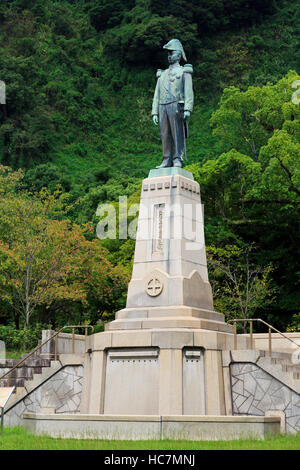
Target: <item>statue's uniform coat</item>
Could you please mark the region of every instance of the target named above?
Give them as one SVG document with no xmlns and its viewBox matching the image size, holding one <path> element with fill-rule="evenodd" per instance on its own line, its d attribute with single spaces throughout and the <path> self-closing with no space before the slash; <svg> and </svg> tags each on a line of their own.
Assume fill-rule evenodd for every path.
<svg viewBox="0 0 300 470">
<path fill-rule="evenodd" d="M 167 166 L 172 166 L 175 161 L 182 162 L 184 157 L 185 149 L 185 140 L 187 127 L 183 119 L 184 110 L 192 112 L 194 99 L 192 83 L 192 74 L 193 70 L 191 65 L 187 64 L 183 67 L 178 64 L 174 64 L 164 71 L 158 70 L 157 75 L 157 82 L 153 102 L 152 111 L 152 115 L 158 115 L 159 117 L 161 135 L 163 152 L 163 163 Z"/>
</svg>

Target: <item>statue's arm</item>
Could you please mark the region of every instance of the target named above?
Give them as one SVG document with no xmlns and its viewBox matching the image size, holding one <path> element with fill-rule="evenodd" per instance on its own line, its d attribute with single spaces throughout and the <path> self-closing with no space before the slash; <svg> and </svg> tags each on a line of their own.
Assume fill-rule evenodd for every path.
<svg viewBox="0 0 300 470">
<path fill-rule="evenodd" d="M 160 84 L 160 69 L 157 73 L 157 81 L 154 96 L 152 106 L 152 116 L 158 116 L 159 112 L 159 102 Z"/>
<path fill-rule="evenodd" d="M 159 100 L 160 82 L 161 70 L 159 69 L 156 74 L 157 80 L 154 94 L 152 106 L 152 118 L 155 125 L 159 124 L 158 123 L 159 105 Z"/>
<path fill-rule="evenodd" d="M 193 111 L 194 97 L 192 81 L 192 72 L 193 70 L 191 65 L 188 64 L 184 66 L 184 109 L 185 113 L 186 111 L 190 113 Z"/>
</svg>

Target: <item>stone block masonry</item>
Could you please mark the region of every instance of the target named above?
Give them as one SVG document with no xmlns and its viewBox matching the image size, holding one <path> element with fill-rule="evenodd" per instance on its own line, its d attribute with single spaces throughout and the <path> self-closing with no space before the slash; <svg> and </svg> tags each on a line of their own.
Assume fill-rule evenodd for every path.
<svg viewBox="0 0 300 470">
<path fill-rule="evenodd" d="M 24 414 L 24 425 L 26 429 L 39 435 L 46 434 L 54 437 L 75 438 L 133 440 L 165 439 L 180 440 L 222 440 L 245 439 L 251 438 L 262 439 L 279 433 L 280 427 L 280 418 L 276 417 L 222 416 L 162 416 L 156 415 L 146 416 L 86 415 L 46 415 L 28 413 Z"/>
</svg>

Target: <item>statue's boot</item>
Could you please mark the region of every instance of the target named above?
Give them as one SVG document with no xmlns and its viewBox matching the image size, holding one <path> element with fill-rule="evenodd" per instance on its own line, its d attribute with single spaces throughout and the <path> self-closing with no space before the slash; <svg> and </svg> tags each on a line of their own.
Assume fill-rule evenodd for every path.
<svg viewBox="0 0 300 470">
<path fill-rule="evenodd" d="M 157 166 L 156 169 L 164 168 L 169 167 L 173 166 L 172 165 L 170 159 L 171 158 L 163 158 L 163 160 L 161 164 L 162 165 Z"/>
<path fill-rule="evenodd" d="M 182 160 L 178 158 L 176 159 L 174 159 L 173 165 L 174 167 L 178 167 L 182 168 L 183 164 Z"/>
</svg>

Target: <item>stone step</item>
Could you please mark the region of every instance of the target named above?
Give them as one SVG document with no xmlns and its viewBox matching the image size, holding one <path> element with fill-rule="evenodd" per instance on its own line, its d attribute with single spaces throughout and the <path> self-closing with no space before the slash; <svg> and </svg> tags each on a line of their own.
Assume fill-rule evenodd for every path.
<svg viewBox="0 0 300 470">
<path fill-rule="evenodd" d="M 16 378 L 21 378 L 30 379 L 34 376 L 33 371 L 31 368 L 24 368 L 20 369 L 16 369 L 10 372 L 9 376 L 11 380 L 15 379 Z"/>
<path fill-rule="evenodd" d="M 21 378 L 11 378 L 10 380 L 6 379 L 4 379 L 0 380 L 0 387 L 11 387 L 13 386 L 18 387 L 22 387 L 23 389 L 26 380 L 27 379 L 23 377 Z"/>
<path fill-rule="evenodd" d="M 280 354 L 284 354 L 284 356 L 282 357 L 273 357 L 264 356 L 264 360 L 265 362 L 269 362 L 269 364 L 274 366 L 276 368 L 281 367 L 282 371 L 287 373 L 291 373 L 295 372 L 296 373 L 300 372 L 300 364 L 296 363 L 294 363 L 294 359 L 292 354 L 288 353 L 278 353 Z"/>
<path fill-rule="evenodd" d="M 33 353 L 30 357 L 33 358 L 39 358 L 40 356 L 40 354 L 41 350 L 39 349 Z M 21 359 L 25 358 L 29 353 L 29 352 L 26 353 L 21 356 Z M 41 344 L 41 340 L 38 340 L 38 345 L 36 346 L 40 346 Z"/>
<path fill-rule="evenodd" d="M 293 355 L 289 352 L 279 351 L 272 351 L 272 357 L 279 358 L 289 358 Z"/>
<path fill-rule="evenodd" d="M 272 356 L 271 356 L 274 361 L 279 361 L 277 362 L 284 361 L 290 362 L 292 359 L 292 354 L 287 352 L 273 351 L 272 352 Z"/>
<path fill-rule="evenodd" d="M 260 357 L 258 361 L 257 360 L 257 365 L 263 368 L 267 372 L 274 377 L 291 388 L 298 393 L 300 392 L 300 376 L 296 375 L 299 369 L 294 370 L 294 366 L 288 365 L 284 365 L 281 363 L 274 363 L 273 358 L 266 356 L 264 357 Z"/>
<path fill-rule="evenodd" d="M 283 367 L 287 366 L 291 366 L 294 365 L 292 361 L 293 360 L 283 359 L 273 359 L 272 357 L 272 363 L 275 364 L 281 365 Z"/>
<path fill-rule="evenodd" d="M 281 367 L 282 365 L 282 370 L 286 372 L 293 372 L 297 373 L 300 372 L 300 368 L 299 365 L 295 364 L 282 364 Z"/>
<path fill-rule="evenodd" d="M 50 366 L 50 362 L 52 362 L 48 359 L 34 358 L 29 358 L 29 359 L 20 364 L 18 367 L 33 367 L 31 368 L 40 367 L 46 367 Z M 20 361 L 20 359 L 6 359 L 5 361 L 1 361 L 0 366 L 0 370 L 4 368 L 11 368 L 17 366 Z"/>
<path fill-rule="evenodd" d="M 274 368 L 275 366 L 278 371 L 278 366 L 280 366 L 282 371 L 285 375 L 289 377 L 290 381 L 292 379 L 298 382 L 300 379 L 300 364 L 294 364 L 293 361 L 293 355 L 289 353 L 285 353 L 279 352 L 281 353 L 277 353 L 277 357 L 274 358 L 272 354 L 272 356 L 271 361 L 270 361 Z"/>
<path fill-rule="evenodd" d="M 50 377 L 55 373 L 61 369 L 61 363 L 58 361 L 51 361 L 51 363 L 50 367 L 44 368 L 42 369 L 42 373 L 40 374 L 34 374 L 32 380 L 29 380 L 25 382 L 25 386 L 28 393 L 33 390 L 40 385 L 40 383 L 46 380 Z"/>
<path fill-rule="evenodd" d="M 0 381 L 0 385 L 4 387 L 13 386 L 20 387 L 24 387 L 26 382 L 32 382 L 35 378 L 37 382 L 39 377 L 41 377 L 43 370 L 51 368 L 51 359 L 43 359 L 37 356 L 33 356 L 28 359 L 18 366 L 20 359 L 8 359 L 0 364 L 0 377 L 2 376 L 14 367 L 17 366 L 15 369 L 10 372 L 9 376 L 7 376 Z"/>
</svg>

